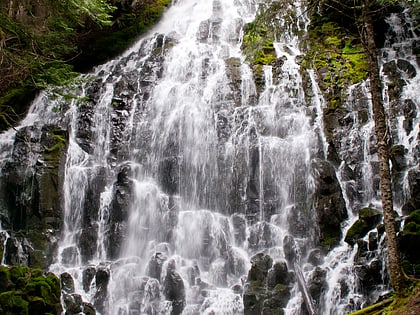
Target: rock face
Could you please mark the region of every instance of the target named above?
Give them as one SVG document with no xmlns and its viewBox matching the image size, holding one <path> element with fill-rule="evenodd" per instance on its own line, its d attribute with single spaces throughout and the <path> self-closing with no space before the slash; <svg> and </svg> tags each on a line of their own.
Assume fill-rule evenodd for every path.
<svg viewBox="0 0 420 315">
<path fill-rule="evenodd" d="M 342 235 L 341 228 L 341 224 L 347 217 L 347 210 L 340 186 L 336 176 L 334 167 L 328 161 L 320 161 L 315 163 L 317 183 L 315 195 L 315 208 L 317 212 L 317 217 L 320 233 L 320 240 L 321 245 L 327 248 L 337 245 L 340 240 Z"/>
<path fill-rule="evenodd" d="M 10 264 L 23 264 L 33 267 L 46 268 L 51 264 L 56 244 L 56 237 L 59 233 L 62 221 L 61 202 L 61 191 L 68 137 L 67 132 L 57 125 L 45 125 L 40 131 L 30 127 L 20 129 L 16 135 L 12 160 L 6 163 L 1 173 L 2 184 L 0 188 L 0 194 L 3 198 L 1 204 L 9 212 L 3 213 L 2 227 L 10 231 L 10 237 L 7 241 L 5 263 Z M 19 231 L 25 231 L 23 238 Z"/>
</svg>

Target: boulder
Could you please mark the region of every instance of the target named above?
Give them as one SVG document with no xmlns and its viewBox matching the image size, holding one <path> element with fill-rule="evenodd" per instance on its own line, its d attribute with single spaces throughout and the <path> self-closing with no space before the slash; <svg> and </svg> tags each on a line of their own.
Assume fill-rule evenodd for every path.
<svg viewBox="0 0 420 315">
<path fill-rule="evenodd" d="M 330 248 L 338 244 L 342 236 L 341 225 L 342 222 L 348 218 L 347 211 L 340 185 L 336 176 L 335 169 L 329 162 L 322 160 L 318 160 L 314 165 L 317 183 L 316 189 L 314 195 L 314 205 L 317 213 L 317 217 L 320 233 L 320 237 L 319 242 L 323 247 Z"/>
<path fill-rule="evenodd" d="M 346 233 L 345 242 L 353 246 L 357 240 L 362 238 L 366 236 L 368 232 L 377 226 L 381 222 L 382 218 L 382 213 L 378 210 L 371 208 L 363 208 L 358 211 L 359 215 L 359 219 L 354 223 Z"/>
<path fill-rule="evenodd" d="M 162 269 L 164 263 L 167 259 L 166 255 L 160 252 L 156 252 L 150 259 L 147 268 L 147 275 L 152 278 L 156 279 L 160 282 Z"/>
<path fill-rule="evenodd" d="M 165 277 L 163 283 L 163 292 L 165 299 L 171 302 L 172 308 L 171 315 L 180 315 L 182 312 L 186 304 L 186 295 L 184 283 L 183 279 L 180 275 L 176 270 L 176 264 L 174 260 L 169 260 L 168 264 Z"/>
<path fill-rule="evenodd" d="M 290 297 L 290 286 L 292 278 L 291 274 L 287 271 L 287 265 L 285 261 L 277 262 L 273 265 L 273 261 L 270 256 L 262 253 L 259 253 L 251 258 L 251 265 L 245 285 L 243 293 L 244 313 L 246 315 L 257 315 L 264 314 L 271 315 L 284 313 L 283 309 L 287 304 Z"/>
<path fill-rule="evenodd" d="M 69 294 L 74 293 L 75 289 L 73 277 L 69 274 L 69 273 L 65 272 L 60 275 L 61 287 L 62 291 L 65 293 Z"/>
</svg>

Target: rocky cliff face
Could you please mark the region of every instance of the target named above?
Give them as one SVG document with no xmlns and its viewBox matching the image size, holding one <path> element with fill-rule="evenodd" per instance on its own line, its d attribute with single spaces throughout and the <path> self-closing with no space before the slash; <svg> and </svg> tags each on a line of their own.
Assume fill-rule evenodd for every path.
<svg viewBox="0 0 420 315">
<path fill-rule="evenodd" d="M 282 314 L 285 307 L 306 313 L 302 294 L 309 293 L 308 302 L 320 313 L 344 313 L 376 300 L 379 294 L 388 288 L 384 260 L 384 233 L 378 195 L 377 163 L 366 82 L 343 84 L 340 99 L 327 84 L 327 75 L 336 75 L 321 62 L 308 72 L 304 54 L 310 48 L 295 44 L 310 22 L 293 1 L 282 1 L 256 8 L 245 3 L 230 4 L 214 1 L 200 21 L 189 26 L 198 30 L 185 40 L 186 28 L 161 26 L 160 32 L 141 41 L 122 57 L 101 67 L 78 88 L 63 92 L 73 98 L 40 96 L 22 125 L 1 135 L 0 207 L 2 263 L 50 269 L 59 274 L 66 314 L 94 314 L 95 309 L 102 314 L 124 314 L 131 312 L 154 314 L 206 314 L 227 311 L 248 314 Z M 418 43 L 408 35 L 401 43 L 392 39 L 382 51 L 385 91 L 389 98 L 390 131 L 393 137 L 392 161 L 401 245 L 406 272 L 418 275 L 420 259 L 411 246 L 418 241 L 419 178 L 418 161 L 418 103 L 415 91 L 418 79 L 416 59 L 412 52 Z M 288 19 L 293 22 L 279 26 L 284 32 L 263 32 L 267 25 Z M 254 47 L 253 58 L 244 62 L 239 50 Z M 245 27 L 247 42 L 241 43 L 240 30 L 256 13 L 257 19 Z M 305 283 L 298 285 L 296 265 L 303 269 Z M 391 17 L 409 21 L 408 16 L 400 12 Z M 230 12 L 242 14 L 231 20 Z M 330 42 L 337 36 L 329 32 Z M 399 49 L 398 59 L 391 55 Z"/>
</svg>

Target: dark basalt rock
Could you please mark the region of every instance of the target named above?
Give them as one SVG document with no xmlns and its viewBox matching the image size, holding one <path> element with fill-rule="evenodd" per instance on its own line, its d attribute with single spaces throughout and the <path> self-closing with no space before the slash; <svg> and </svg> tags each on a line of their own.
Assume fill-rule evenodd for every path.
<svg viewBox="0 0 420 315">
<path fill-rule="evenodd" d="M 104 311 L 107 309 L 106 304 L 107 306 L 108 292 L 108 285 L 110 278 L 110 272 L 108 268 L 100 266 L 97 269 L 95 277 L 96 287 L 96 292 L 94 296 L 94 306 L 97 311 L 104 315 Z"/>
<path fill-rule="evenodd" d="M 270 224 L 266 222 L 262 222 L 259 224 L 257 224 L 253 226 L 250 232 L 248 239 L 248 245 L 251 249 L 256 250 L 264 249 L 265 248 L 269 248 L 272 246 L 273 242 Z"/>
<path fill-rule="evenodd" d="M 120 247 L 126 237 L 128 213 L 133 198 L 132 193 L 132 186 L 133 184 L 130 178 L 131 174 L 131 169 L 128 165 L 124 165 L 120 170 L 117 176 L 117 180 L 114 184 L 113 191 L 113 198 L 110 209 L 110 227 L 108 237 L 109 243 L 114 245 L 108 247 L 108 253 L 110 257 L 114 259 L 117 258 L 120 252 Z"/>
<path fill-rule="evenodd" d="M 85 292 L 89 292 L 92 281 L 95 277 L 96 273 L 96 268 L 93 266 L 89 266 L 83 270 L 82 277 L 83 288 Z"/>
<path fill-rule="evenodd" d="M 273 261 L 271 257 L 262 253 L 259 253 L 251 258 L 251 268 L 249 271 L 243 294 L 244 310 L 244 315 L 275 314 L 282 314 L 284 313 L 283 309 L 287 304 L 290 297 L 290 286 L 292 278 L 291 274 L 288 272 L 286 262 L 278 262 L 273 265 Z"/>
<path fill-rule="evenodd" d="M 341 189 L 335 173 L 334 167 L 328 161 L 317 161 L 314 165 L 317 183 L 316 190 L 314 196 L 315 201 L 314 206 L 317 212 L 317 218 L 320 231 L 320 240 L 321 245 L 328 248 L 337 245 L 342 235 L 341 228 L 341 224 L 347 217 L 347 211 Z"/>
<path fill-rule="evenodd" d="M 404 221 L 404 227 L 402 233 L 399 233 L 399 241 L 402 258 L 404 269 L 407 274 L 419 276 L 420 272 L 420 253 L 417 248 L 420 241 L 420 209 L 412 212 L 410 214 Z"/>
<path fill-rule="evenodd" d="M 363 238 L 368 232 L 374 228 L 381 222 L 382 218 L 382 213 L 378 210 L 371 208 L 363 208 L 358 211 L 359 215 L 359 219 L 353 224 L 347 232 L 345 239 L 347 243 L 353 246 L 357 240 Z"/>
<path fill-rule="evenodd" d="M 172 302 L 172 308 L 171 315 L 180 315 L 182 312 L 186 304 L 186 295 L 184 283 L 182 278 L 176 270 L 175 261 L 171 259 L 168 263 L 168 265 L 165 278 L 163 282 L 163 293 L 166 299 L 167 300 Z"/>
<path fill-rule="evenodd" d="M 1 181 L 0 196 L 3 200 L 1 205 L 10 211 L 2 214 L 2 227 L 7 229 L 12 237 L 6 247 L 5 258 L 8 264 L 23 264 L 46 269 L 53 259 L 53 253 L 55 249 L 57 240 L 55 237 L 61 225 L 61 194 L 68 135 L 59 125 L 45 125 L 40 129 L 33 127 L 25 127 L 18 130 L 16 134 L 11 160 L 6 163 L 1 173 Z M 20 253 L 17 257 L 16 248 L 20 248 Z"/>
<path fill-rule="evenodd" d="M 192 265 L 188 267 L 186 272 L 188 276 L 188 282 L 190 286 L 196 285 L 196 280 L 200 278 L 200 270 L 198 265 L 196 261 L 194 261 Z"/>
<path fill-rule="evenodd" d="M 81 295 L 77 294 L 63 294 L 63 299 L 65 307 L 65 315 L 73 315 L 80 314 L 81 311 L 82 313 L 83 306 L 82 308 L 82 303 L 83 303 Z"/>
<path fill-rule="evenodd" d="M 61 284 L 61 288 L 63 292 L 69 294 L 74 293 L 75 289 L 74 285 L 74 281 L 72 277 L 69 273 L 65 272 L 60 275 Z"/>
<path fill-rule="evenodd" d="M 147 269 L 147 275 L 160 281 L 161 277 L 162 268 L 164 263 L 167 259 L 166 255 L 160 252 L 158 252 L 153 255 L 149 261 Z"/>
<path fill-rule="evenodd" d="M 403 113 L 405 118 L 403 122 L 403 126 L 407 134 L 409 134 L 413 129 L 414 119 L 416 118 L 417 114 L 417 107 L 415 103 L 410 99 L 406 99 L 408 100 L 404 100 L 403 107 Z"/>
<path fill-rule="evenodd" d="M 294 238 L 290 235 L 286 235 L 283 240 L 283 248 L 285 256 L 286 259 L 289 264 L 289 265 L 293 266 L 293 265 L 296 260 L 297 254 L 297 250 Z"/>
<path fill-rule="evenodd" d="M 312 274 L 310 279 L 308 282 L 308 288 L 312 298 L 318 303 L 323 292 L 325 292 L 328 287 L 328 284 L 326 279 L 327 271 L 319 267 L 316 267 Z"/>
<path fill-rule="evenodd" d="M 406 168 L 407 164 L 406 158 L 405 156 L 408 151 L 403 145 L 396 145 L 391 148 L 391 152 L 390 157 L 392 164 L 392 170 L 398 172 L 402 171 Z"/>
<path fill-rule="evenodd" d="M 246 239 L 246 220 L 243 214 L 234 213 L 231 218 L 234 230 L 235 242 L 238 245 L 243 244 L 243 243 Z"/>
<path fill-rule="evenodd" d="M 409 198 L 407 202 L 403 205 L 402 210 L 403 214 L 406 215 L 410 214 L 413 210 L 420 209 L 420 172 L 416 169 L 411 169 L 408 173 L 409 196 Z"/>
<path fill-rule="evenodd" d="M 308 262 L 315 266 L 321 265 L 323 263 L 323 259 L 322 252 L 320 249 L 312 249 L 314 250 L 310 251 L 308 258 Z"/>
<path fill-rule="evenodd" d="M 281 262 L 276 262 L 273 266 L 269 271 L 267 277 L 267 282 L 268 288 L 273 289 L 279 284 L 286 285 L 286 286 L 290 284 L 292 282 L 293 278 L 290 272 L 288 271 L 287 264 L 285 261 L 279 261 Z"/>
</svg>

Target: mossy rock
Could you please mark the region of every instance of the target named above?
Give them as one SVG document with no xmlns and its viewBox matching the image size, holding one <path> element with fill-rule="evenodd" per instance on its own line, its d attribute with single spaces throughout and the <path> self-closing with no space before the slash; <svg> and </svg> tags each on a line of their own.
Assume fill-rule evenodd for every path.
<svg viewBox="0 0 420 315">
<path fill-rule="evenodd" d="M 358 213 L 359 217 L 359 219 L 366 221 L 369 225 L 376 225 L 380 223 L 382 219 L 382 212 L 376 209 L 367 207 L 365 208 L 359 209 Z"/>
<path fill-rule="evenodd" d="M 406 218 L 405 223 L 413 222 L 417 224 L 420 224 L 420 209 L 419 209 L 410 213 L 410 215 Z"/>
<path fill-rule="evenodd" d="M 356 242 L 358 239 L 362 238 L 368 233 L 370 229 L 367 223 L 363 220 L 358 219 L 350 228 L 347 232 L 345 238 L 345 242 L 353 246 Z"/>
<path fill-rule="evenodd" d="M 22 291 L 8 291 L 0 294 L 0 308 L 1 314 L 8 315 L 28 315 L 28 307 L 29 303 L 23 298 L 24 294 Z M 34 314 L 36 313 L 31 313 Z"/>
<path fill-rule="evenodd" d="M 345 242 L 353 246 L 357 241 L 357 240 L 362 238 L 366 236 L 368 232 L 377 226 L 381 222 L 382 218 L 382 214 L 379 210 L 371 208 L 365 208 L 358 210 L 359 218 L 350 228 L 346 233 Z"/>
<path fill-rule="evenodd" d="M 61 307 L 60 298 L 61 294 L 60 283 L 58 277 L 51 273 L 43 275 L 41 269 L 31 269 L 26 266 L 3 267 L 0 268 L 0 285 L 2 285 L 2 293 L 0 293 L 0 314 L 24 314 L 61 314 Z"/>
</svg>

